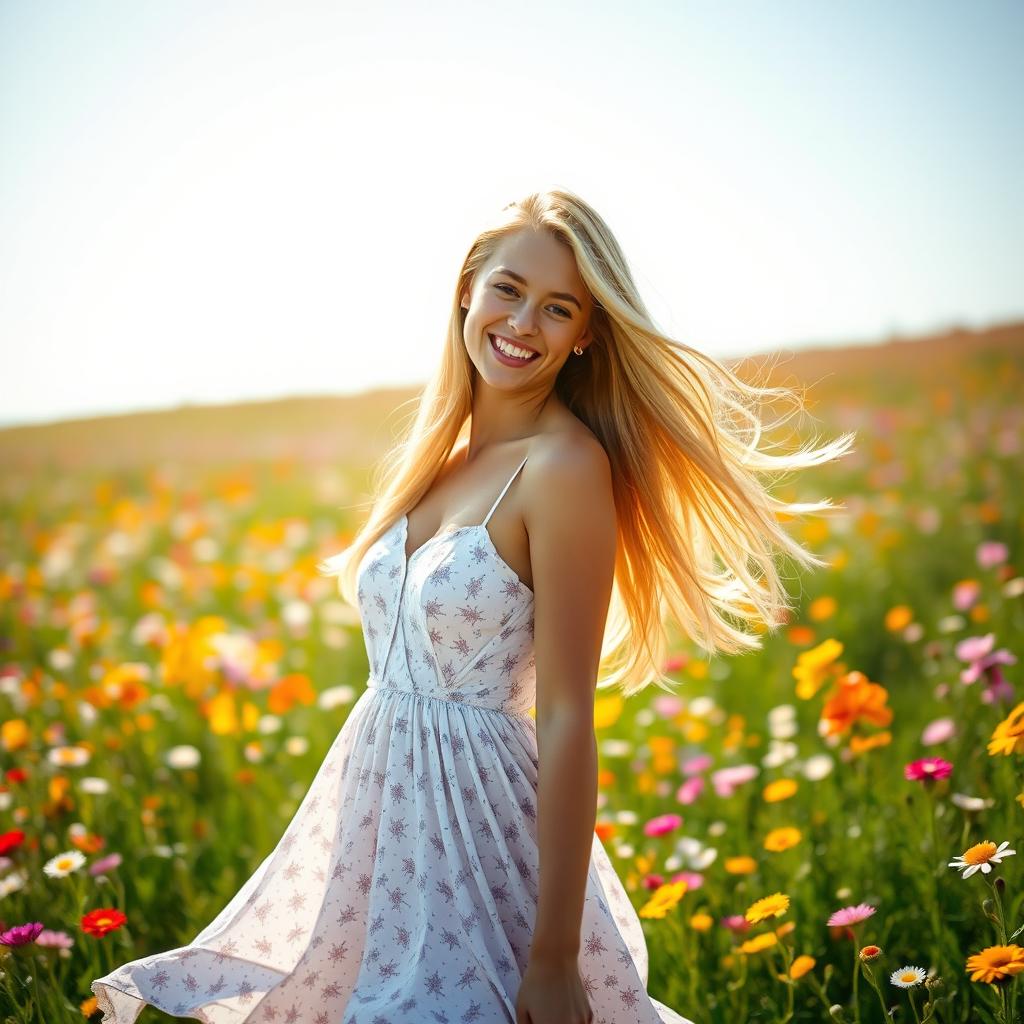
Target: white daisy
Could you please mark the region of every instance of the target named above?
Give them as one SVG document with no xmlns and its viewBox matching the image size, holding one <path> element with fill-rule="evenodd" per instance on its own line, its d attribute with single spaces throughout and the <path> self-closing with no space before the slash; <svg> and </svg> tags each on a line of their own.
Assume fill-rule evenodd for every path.
<svg viewBox="0 0 1024 1024">
<path fill-rule="evenodd" d="M 907 965 L 893 972 L 890 976 L 890 983 L 901 988 L 911 988 L 920 984 L 926 979 L 927 975 L 926 971 L 922 968 L 917 966 Z"/>
<path fill-rule="evenodd" d="M 970 848 L 962 855 L 947 865 L 962 870 L 964 880 L 980 870 L 986 874 L 992 871 L 992 863 L 999 864 L 1004 857 L 1015 855 L 1016 851 L 1008 848 L 1008 841 L 1002 842 L 997 848 L 995 842 L 985 841 Z"/>
<path fill-rule="evenodd" d="M 51 877 L 65 877 L 82 866 L 85 862 L 85 858 L 81 851 L 73 850 L 59 854 L 47 861 L 43 867 L 44 872 Z"/>
</svg>

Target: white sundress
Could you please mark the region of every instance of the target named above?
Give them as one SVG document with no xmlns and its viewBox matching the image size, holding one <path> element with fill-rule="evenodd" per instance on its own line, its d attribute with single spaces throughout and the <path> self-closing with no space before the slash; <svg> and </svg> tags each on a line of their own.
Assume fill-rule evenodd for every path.
<svg viewBox="0 0 1024 1024">
<path fill-rule="evenodd" d="M 358 568 L 358 600 L 370 669 L 366 691 L 357 699 L 280 841 L 213 921 L 185 946 L 132 961 L 91 983 L 106 1024 L 132 1024 L 147 1003 L 169 1014 L 217 1024 L 515 1024 L 515 999 L 527 965 L 538 894 L 537 792 L 538 760 L 535 723 L 528 713 L 535 701 L 533 594 L 498 554 L 485 527 L 524 463 L 523 458 L 481 524 L 444 529 L 406 558 L 408 516 L 402 516 L 366 553 Z M 693 1024 L 646 993 L 648 956 L 640 921 L 596 833 L 587 880 L 578 963 L 596 1024 Z"/>
</svg>

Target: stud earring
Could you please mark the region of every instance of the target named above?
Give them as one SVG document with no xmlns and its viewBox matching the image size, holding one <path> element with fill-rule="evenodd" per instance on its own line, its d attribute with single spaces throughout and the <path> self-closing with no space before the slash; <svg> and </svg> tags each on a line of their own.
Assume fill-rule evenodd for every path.
<svg viewBox="0 0 1024 1024">
<path fill-rule="evenodd" d="M 573 352 L 578 356 L 583 354 L 584 349 L 577 344 L 573 348 Z"/>
</svg>

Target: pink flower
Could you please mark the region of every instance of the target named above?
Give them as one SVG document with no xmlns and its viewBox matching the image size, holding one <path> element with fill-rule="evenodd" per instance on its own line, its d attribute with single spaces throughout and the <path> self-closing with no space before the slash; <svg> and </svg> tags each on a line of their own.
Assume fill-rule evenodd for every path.
<svg viewBox="0 0 1024 1024">
<path fill-rule="evenodd" d="M 940 757 L 932 757 L 919 759 L 907 764 L 904 770 L 906 780 L 928 782 L 939 779 L 948 778 L 954 765 Z"/>
<path fill-rule="evenodd" d="M 681 766 L 684 776 L 694 775 L 706 771 L 713 763 L 713 758 L 707 754 L 700 754 L 692 757 L 684 761 Z"/>
<path fill-rule="evenodd" d="M 656 874 L 649 874 L 644 877 L 642 885 L 649 890 L 655 890 L 663 884 L 663 876 Z"/>
<path fill-rule="evenodd" d="M 74 944 L 74 939 L 64 931 L 56 931 L 47 929 L 43 929 L 36 938 L 36 945 L 42 947 L 49 947 L 63 949 L 71 948 Z"/>
<path fill-rule="evenodd" d="M 681 816 L 674 814 L 665 814 L 649 820 L 644 826 L 643 830 L 645 835 L 650 836 L 661 836 L 667 834 L 676 829 L 681 825 L 683 820 Z"/>
<path fill-rule="evenodd" d="M 700 888 L 704 883 L 704 876 L 698 873 L 689 871 L 681 871 L 672 876 L 671 880 L 673 883 L 682 881 L 686 883 L 688 891 L 693 891 Z"/>
<path fill-rule="evenodd" d="M 692 804 L 704 789 L 705 781 L 702 776 L 697 775 L 687 779 L 680 785 L 676 792 L 676 798 L 679 803 L 686 805 Z"/>
<path fill-rule="evenodd" d="M 955 721 L 949 717 L 944 717 L 935 720 L 928 724 L 922 732 L 921 743 L 926 746 L 940 744 L 953 738 L 956 732 Z"/>
<path fill-rule="evenodd" d="M 957 583 L 953 589 L 952 602 L 955 609 L 962 612 L 968 610 L 977 602 L 981 595 L 981 586 L 976 580 L 965 580 Z"/>
<path fill-rule="evenodd" d="M 1001 564 L 1007 560 L 1009 552 L 1006 544 L 996 541 L 987 541 L 980 544 L 976 551 L 976 557 L 979 566 L 984 569 L 989 569 Z"/>
<path fill-rule="evenodd" d="M 755 778 L 760 771 L 756 766 L 749 764 L 744 764 L 720 769 L 712 774 L 711 780 L 717 795 L 724 798 L 730 797 L 739 786 Z"/>
<path fill-rule="evenodd" d="M 679 714 L 684 710 L 686 706 L 684 702 L 680 697 L 669 694 L 663 694 L 654 698 L 651 703 L 653 710 L 660 716 L 666 718 L 671 718 Z"/>
<path fill-rule="evenodd" d="M 864 903 L 849 906 L 836 911 L 830 917 L 827 923 L 829 927 L 841 927 L 855 925 L 865 920 L 876 912 L 876 908 Z"/>
<path fill-rule="evenodd" d="M 737 915 L 732 915 L 722 918 L 720 922 L 722 926 L 735 933 L 742 933 L 748 931 L 752 924 L 741 914 Z"/>
<path fill-rule="evenodd" d="M 90 874 L 94 876 L 116 868 L 122 863 L 122 856 L 118 853 L 114 852 L 98 860 L 91 865 L 88 870 Z"/>
<path fill-rule="evenodd" d="M 1014 695 L 1014 688 L 1003 675 L 999 666 L 1004 664 L 1011 665 L 1016 663 L 1016 657 L 1006 649 L 993 650 L 995 642 L 995 633 L 990 633 L 980 637 L 970 637 L 959 642 L 955 648 L 956 656 L 962 661 L 968 662 L 968 666 L 961 673 L 960 678 L 963 685 L 971 685 L 984 675 L 986 682 L 986 691 L 982 696 L 983 702 L 990 704 L 998 700 L 1012 700 Z"/>
<path fill-rule="evenodd" d="M 14 926 L 0 933 L 0 943 L 6 946 L 19 946 L 32 943 L 45 926 L 41 921 Z"/>
</svg>

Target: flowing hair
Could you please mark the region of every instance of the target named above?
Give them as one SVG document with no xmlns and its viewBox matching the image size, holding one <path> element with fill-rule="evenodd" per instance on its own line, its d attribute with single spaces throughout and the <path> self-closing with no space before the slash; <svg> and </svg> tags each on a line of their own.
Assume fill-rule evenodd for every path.
<svg viewBox="0 0 1024 1024">
<path fill-rule="evenodd" d="M 340 595 L 355 606 L 358 568 L 367 551 L 398 518 L 417 506 L 446 462 L 471 412 L 475 371 L 464 344 L 462 298 L 504 237 L 523 229 L 546 231 L 572 251 L 579 273 L 594 302 L 591 318 L 592 341 L 582 358 L 567 359 L 553 384 L 558 397 L 600 440 L 610 460 L 619 537 L 611 597 L 602 645 L 598 688 L 618 686 L 626 697 L 651 684 L 675 692 L 662 670 L 668 647 L 667 620 L 671 620 L 710 655 L 761 649 L 760 633 L 786 622 L 792 607 L 774 558 L 784 552 L 806 567 L 827 565 L 794 540 L 780 524 L 795 515 L 838 511 L 827 499 L 812 503 L 785 502 L 769 493 L 764 477 L 839 459 L 852 449 L 853 431 L 819 448 L 809 444 L 795 451 L 772 453 L 762 436 L 805 408 L 801 390 L 744 383 L 725 365 L 656 329 L 639 295 L 623 253 L 604 220 L 573 192 L 554 188 L 508 204 L 470 246 L 454 287 L 447 336 L 438 368 L 424 388 L 414 418 L 374 471 L 371 514 L 347 548 L 318 564 L 321 575 L 337 576 Z M 792 412 L 763 423 L 761 405 L 770 400 L 793 404 Z M 754 624 L 754 633 L 739 628 L 744 621 Z"/>
</svg>

